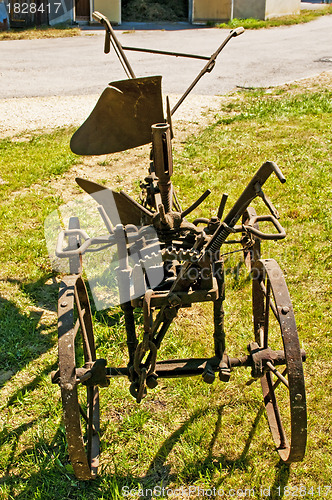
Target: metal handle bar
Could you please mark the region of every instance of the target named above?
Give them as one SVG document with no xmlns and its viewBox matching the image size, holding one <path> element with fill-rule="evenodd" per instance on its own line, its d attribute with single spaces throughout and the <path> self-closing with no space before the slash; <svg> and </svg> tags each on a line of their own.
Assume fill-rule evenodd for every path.
<svg viewBox="0 0 332 500">
<path fill-rule="evenodd" d="M 240 27 L 233 30 L 231 30 L 229 34 L 216 51 L 213 53 L 204 67 L 179 100 L 171 110 L 171 116 L 175 112 L 199 81 L 207 72 L 211 72 L 214 67 L 216 59 L 219 54 L 229 41 L 232 38 L 238 36 L 244 32 L 244 27 Z"/>
<path fill-rule="evenodd" d="M 206 56 L 193 54 L 183 53 L 178 52 L 155 49 L 142 48 L 127 46 L 122 46 L 123 50 L 139 52 L 156 54 L 161 55 L 165 55 L 177 57 L 189 58 L 209 61 L 210 60 L 210 56 Z"/>
<path fill-rule="evenodd" d="M 84 254 L 91 245 L 98 244 L 115 244 L 114 236 L 100 237 L 90 238 L 85 231 L 78 229 L 67 230 L 61 231 L 58 237 L 57 246 L 56 245 L 55 255 L 60 258 L 65 258 L 71 256 L 77 255 Z M 64 250 L 63 247 L 64 238 L 70 235 L 80 236 L 84 241 L 78 248 L 71 250 Z"/>
<path fill-rule="evenodd" d="M 229 235 L 237 222 L 250 204 L 258 195 L 258 187 L 263 185 L 272 173 L 274 172 L 281 183 L 287 182 L 278 166 L 274 162 L 266 161 L 256 173 L 229 212 L 212 237 L 205 250 L 213 253 L 218 251 Z"/>
<path fill-rule="evenodd" d="M 106 31 L 105 34 L 105 43 L 104 52 L 109 54 L 110 50 L 110 42 L 111 42 L 120 61 L 128 77 L 136 78 L 135 74 L 124 52 L 121 44 L 118 40 L 115 34 L 110 22 L 106 16 L 97 11 L 93 11 L 92 17 L 99 22 L 104 25 Z"/>
<path fill-rule="evenodd" d="M 277 219 L 272 215 L 267 215 L 265 216 L 255 216 L 250 219 L 248 225 L 243 225 L 243 228 L 248 232 L 256 236 L 260 239 L 265 240 L 279 240 L 285 238 L 286 234 L 285 229 L 281 225 Z M 261 222 L 263 221 L 273 222 L 272 223 L 279 233 L 275 234 L 264 233 L 253 227 L 252 226 L 257 222 Z"/>
<path fill-rule="evenodd" d="M 99 22 L 104 25 L 106 31 L 105 36 L 105 45 L 104 52 L 109 54 L 110 48 L 110 43 L 112 43 L 115 51 L 128 77 L 136 78 L 134 73 L 124 52 L 126 50 L 145 52 L 176 56 L 179 57 L 187 57 L 207 60 L 207 63 L 179 100 L 175 105 L 170 112 L 170 116 L 176 111 L 188 95 L 196 85 L 205 73 L 211 72 L 215 65 L 216 60 L 219 54 L 231 38 L 241 35 L 244 31 L 244 27 L 239 27 L 230 31 L 230 32 L 226 38 L 215 52 L 210 56 L 200 56 L 192 54 L 188 54 L 165 51 L 161 51 L 152 49 L 143 49 L 131 47 L 123 47 L 116 36 L 110 22 L 107 17 L 97 11 L 93 11 L 92 17 Z"/>
<path fill-rule="evenodd" d="M 110 235 L 90 238 L 84 230 L 80 229 L 70 229 L 61 231 L 58 237 L 57 246 L 56 245 L 55 255 L 60 258 L 66 258 L 70 256 L 79 255 L 84 254 L 91 245 L 102 244 L 111 246 L 117 243 L 116 238 L 114 234 Z M 71 235 L 79 236 L 85 240 L 78 248 L 71 250 L 64 250 L 63 247 L 64 238 Z M 127 239 L 129 244 L 130 243 L 136 240 L 139 232 L 137 227 L 135 225 L 129 224 L 125 226 L 126 239 Z"/>
</svg>

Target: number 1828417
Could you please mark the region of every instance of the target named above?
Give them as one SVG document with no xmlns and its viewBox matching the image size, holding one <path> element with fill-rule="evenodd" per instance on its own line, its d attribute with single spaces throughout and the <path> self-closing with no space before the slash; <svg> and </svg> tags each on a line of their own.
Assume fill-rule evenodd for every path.
<svg viewBox="0 0 332 500">
<path fill-rule="evenodd" d="M 8 8 L 9 14 L 32 14 L 40 12 L 44 13 L 45 12 L 49 13 L 54 12 L 55 14 L 59 13 L 61 7 L 61 3 L 40 3 L 27 3 L 29 2 L 21 3 L 14 3 L 8 2 Z"/>
</svg>

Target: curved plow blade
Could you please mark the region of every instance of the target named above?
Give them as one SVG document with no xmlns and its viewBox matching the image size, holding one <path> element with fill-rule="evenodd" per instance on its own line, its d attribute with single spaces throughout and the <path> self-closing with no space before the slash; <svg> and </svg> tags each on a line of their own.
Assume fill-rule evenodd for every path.
<svg viewBox="0 0 332 500">
<path fill-rule="evenodd" d="M 80 155 L 100 155 L 123 151 L 132 148 L 151 142 L 151 125 L 164 122 L 161 88 L 161 76 L 154 76 L 113 82 L 104 90 L 91 114 L 79 129 L 72 136 L 70 147 L 73 152 Z"/>
<path fill-rule="evenodd" d="M 99 184 L 82 178 L 76 178 L 77 184 L 85 191 L 89 194 L 101 205 L 102 205 L 108 217 L 113 225 L 117 225 L 119 217 L 122 225 L 133 224 L 137 226 L 142 225 L 142 218 L 149 225 L 152 221 L 152 213 L 137 203 L 127 195 L 114 191 Z M 116 206 L 116 214 L 115 211 L 114 202 Z"/>
</svg>

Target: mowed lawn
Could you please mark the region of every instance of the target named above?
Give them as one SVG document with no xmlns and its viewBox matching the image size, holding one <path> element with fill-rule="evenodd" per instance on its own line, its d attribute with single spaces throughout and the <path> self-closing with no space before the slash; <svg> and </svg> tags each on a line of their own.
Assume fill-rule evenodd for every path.
<svg viewBox="0 0 332 500">
<path fill-rule="evenodd" d="M 332 498 L 332 432 L 331 425 L 332 391 L 331 293 L 332 183 L 332 77 L 310 86 L 296 84 L 274 89 L 259 89 L 232 94 L 210 127 L 188 140 L 181 151 L 174 151 L 174 183 L 183 207 L 187 207 L 209 187 L 213 193 L 188 219 L 215 215 L 223 192 L 229 193 L 226 210 L 231 207 L 254 173 L 265 160 L 276 161 L 288 181 L 282 186 L 273 175 L 263 188 L 279 210 L 288 237 L 281 242 L 262 243 L 262 256 L 275 258 L 285 273 L 295 311 L 301 347 L 306 351 L 305 374 L 308 409 L 308 445 L 304 461 L 288 466 L 279 461 L 262 406 L 262 396 L 259 382 L 247 385 L 251 378 L 249 369 L 233 371 L 230 383 L 215 382 L 209 386 L 199 378 L 163 381 L 138 405 L 129 393 L 127 379 L 112 380 L 109 388 L 101 390 L 101 464 L 99 477 L 94 482 L 80 482 L 75 478 L 68 458 L 59 387 L 51 384 L 50 372 L 57 368 L 57 339 L 56 310 L 59 275 L 52 271 L 47 255 L 43 227 L 45 217 L 64 202 L 57 184 L 79 160 L 69 149 L 70 130 L 58 130 L 51 134 L 18 137 L 0 141 L 0 211 L 1 217 L 0 260 L 0 499 L 109 499 L 162 497 L 162 487 L 178 491 L 173 498 L 182 498 L 181 489 L 192 492 L 193 499 L 214 488 L 224 492 L 224 498 Z M 244 355 L 253 335 L 250 280 L 241 253 L 226 257 L 226 319 L 227 351 L 230 356 Z M 210 356 L 213 330 L 212 307 L 198 304 L 181 312 L 164 340 L 158 359 Z M 120 309 L 93 313 L 98 355 L 107 359 L 109 366 L 125 366 L 127 362 L 124 322 Z M 260 200 L 254 203 L 258 213 L 264 214 L 268 211 Z M 153 497 L 148 490 L 158 487 Z"/>
</svg>

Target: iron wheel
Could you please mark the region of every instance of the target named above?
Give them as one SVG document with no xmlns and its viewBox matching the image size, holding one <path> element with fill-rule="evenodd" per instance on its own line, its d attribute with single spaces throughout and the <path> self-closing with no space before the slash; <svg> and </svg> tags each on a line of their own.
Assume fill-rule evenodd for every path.
<svg viewBox="0 0 332 500">
<path fill-rule="evenodd" d="M 301 461 L 305 454 L 307 431 L 307 423 L 306 400 L 303 370 L 302 357 L 292 304 L 282 270 L 274 259 L 257 260 L 253 269 L 253 314 L 255 334 L 255 339 L 260 347 L 284 351 L 286 364 L 284 368 L 274 367 L 271 362 L 261 379 L 261 383 L 266 411 L 270 429 L 280 457 L 286 463 Z"/>
<path fill-rule="evenodd" d="M 81 367 L 87 367 L 96 360 L 96 355 L 90 306 L 86 288 L 82 278 L 78 275 L 71 275 L 64 278 L 60 286 L 58 308 L 58 339 L 60 384 L 65 426 L 69 457 L 76 476 L 82 480 L 88 480 L 96 477 L 99 461 L 99 392 L 97 386 L 83 386 L 78 380 L 76 370 Z"/>
</svg>

